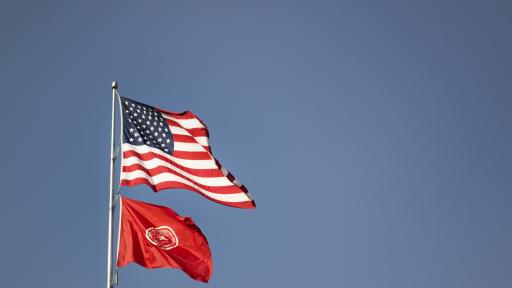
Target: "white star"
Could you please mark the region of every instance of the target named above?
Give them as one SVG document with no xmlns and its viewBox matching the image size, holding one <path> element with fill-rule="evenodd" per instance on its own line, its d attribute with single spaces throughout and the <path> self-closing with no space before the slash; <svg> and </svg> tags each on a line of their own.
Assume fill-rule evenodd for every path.
<svg viewBox="0 0 512 288">
<path fill-rule="evenodd" d="M 147 121 L 146 124 L 149 125 L 150 125 L 150 121 Z"/>
<path fill-rule="evenodd" d="M 138 114 L 136 113 L 132 114 L 136 117 Z"/>
<path fill-rule="evenodd" d="M 166 142 L 169 143 L 170 143 L 170 139 L 166 139 Z"/>
<path fill-rule="evenodd" d="M 138 139 L 139 142 L 142 142 L 142 138 L 140 136 Z"/>
<path fill-rule="evenodd" d="M 142 119 L 145 119 L 145 115 L 141 115 Z"/>
<path fill-rule="evenodd" d="M 151 120 L 153 118 L 150 116 L 148 116 L 148 119 Z"/>
<path fill-rule="evenodd" d="M 132 138 L 130 138 L 129 141 L 131 142 L 135 139 Z"/>
<path fill-rule="evenodd" d="M 158 133 L 156 132 L 153 134 L 156 136 L 158 136 Z"/>
<path fill-rule="evenodd" d="M 133 108 L 132 107 L 128 108 L 131 110 L 129 111 L 133 111 Z"/>
<path fill-rule="evenodd" d="M 135 130 L 132 128 L 130 128 L 129 131 L 132 132 Z"/>
<path fill-rule="evenodd" d="M 158 138 L 158 142 L 162 142 L 162 138 Z"/>
<path fill-rule="evenodd" d="M 154 129 L 155 128 L 151 126 L 150 128 L 152 132 Z"/>
</svg>

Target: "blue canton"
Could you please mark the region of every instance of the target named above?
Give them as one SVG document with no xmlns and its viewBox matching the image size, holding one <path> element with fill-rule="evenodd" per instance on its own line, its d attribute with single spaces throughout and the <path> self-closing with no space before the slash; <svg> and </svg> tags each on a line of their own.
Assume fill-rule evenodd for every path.
<svg viewBox="0 0 512 288">
<path fill-rule="evenodd" d="M 155 108 L 139 102 L 137 102 L 127 98 L 121 97 L 121 105 L 123 116 L 123 143 L 140 146 L 145 145 L 158 149 L 168 154 L 172 154 L 173 148 L 173 138 L 170 130 L 161 112 L 157 112 Z"/>
</svg>

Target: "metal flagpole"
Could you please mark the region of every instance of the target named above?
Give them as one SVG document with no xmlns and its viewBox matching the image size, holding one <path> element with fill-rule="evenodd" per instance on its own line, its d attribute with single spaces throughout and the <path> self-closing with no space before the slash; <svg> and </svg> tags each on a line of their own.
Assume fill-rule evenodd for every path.
<svg viewBox="0 0 512 288">
<path fill-rule="evenodd" d="M 118 83 L 114 81 L 112 84 L 112 105 L 111 128 L 111 146 L 110 169 L 110 174 L 109 197 L 109 213 L 108 236 L 108 257 L 107 284 L 107 288 L 113 287 L 113 270 L 112 266 L 113 252 L 113 240 L 114 218 L 114 167 L 116 158 L 115 153 L 115 142 L 114 138 L 115 130 L 115 100 L 116 92 L 118 87 Z"/>
</svg>

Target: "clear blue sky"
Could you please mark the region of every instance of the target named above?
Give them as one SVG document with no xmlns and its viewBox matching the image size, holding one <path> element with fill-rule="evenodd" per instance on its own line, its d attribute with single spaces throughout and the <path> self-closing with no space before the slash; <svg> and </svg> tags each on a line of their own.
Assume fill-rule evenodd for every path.
<svg viewBox="0 0 512 288">
<path fill-rule="evenodd" d="M 259 207 L 253 211 L 223 207 L 185 190 L 170 190 L 155 194 L 145 186 L 122 189 L 126 196 L 171 207 L 183 215 L 192 216 L 209 239 L 214 259 L 214 275 L 208 287 L 237 288 L 275 287 L 426 288 L 512 288 L 512 84 L 512 2 L 508 1 L 173 1 L 169 0 L 141 1 L 40 1 L 4 0 L 0 2 L 0 80 L 2 139 L 0 222 L 0 287 L 105 287 L 111 80 L 119 81 L 121 94 L 168 110 L 191 110 L 208 124 L 214 153 L 251 191 Z M 205 287 L 177 270 L 148 270 L 132 265 L 120 271 L 120 287 Z"/>
</svg>

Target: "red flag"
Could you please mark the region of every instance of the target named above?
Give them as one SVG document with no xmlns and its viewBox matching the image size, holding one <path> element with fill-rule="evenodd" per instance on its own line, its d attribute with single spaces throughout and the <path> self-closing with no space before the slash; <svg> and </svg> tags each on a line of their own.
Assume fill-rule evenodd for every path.
<svg viewBox="0 0 512 288">
<path fill-rule="evenodd" d="M 119 267 L 125 266 L 132 261 L 147 268 L 180 268 L 193 279 L 207 283 L 212 273 L 212 259 L 207 240 L 200 230 L 190 218 L 180 216 L 170 208 L 134 200 L 121 196 L 121 215 L 117 265 Z"/>
</svg>

